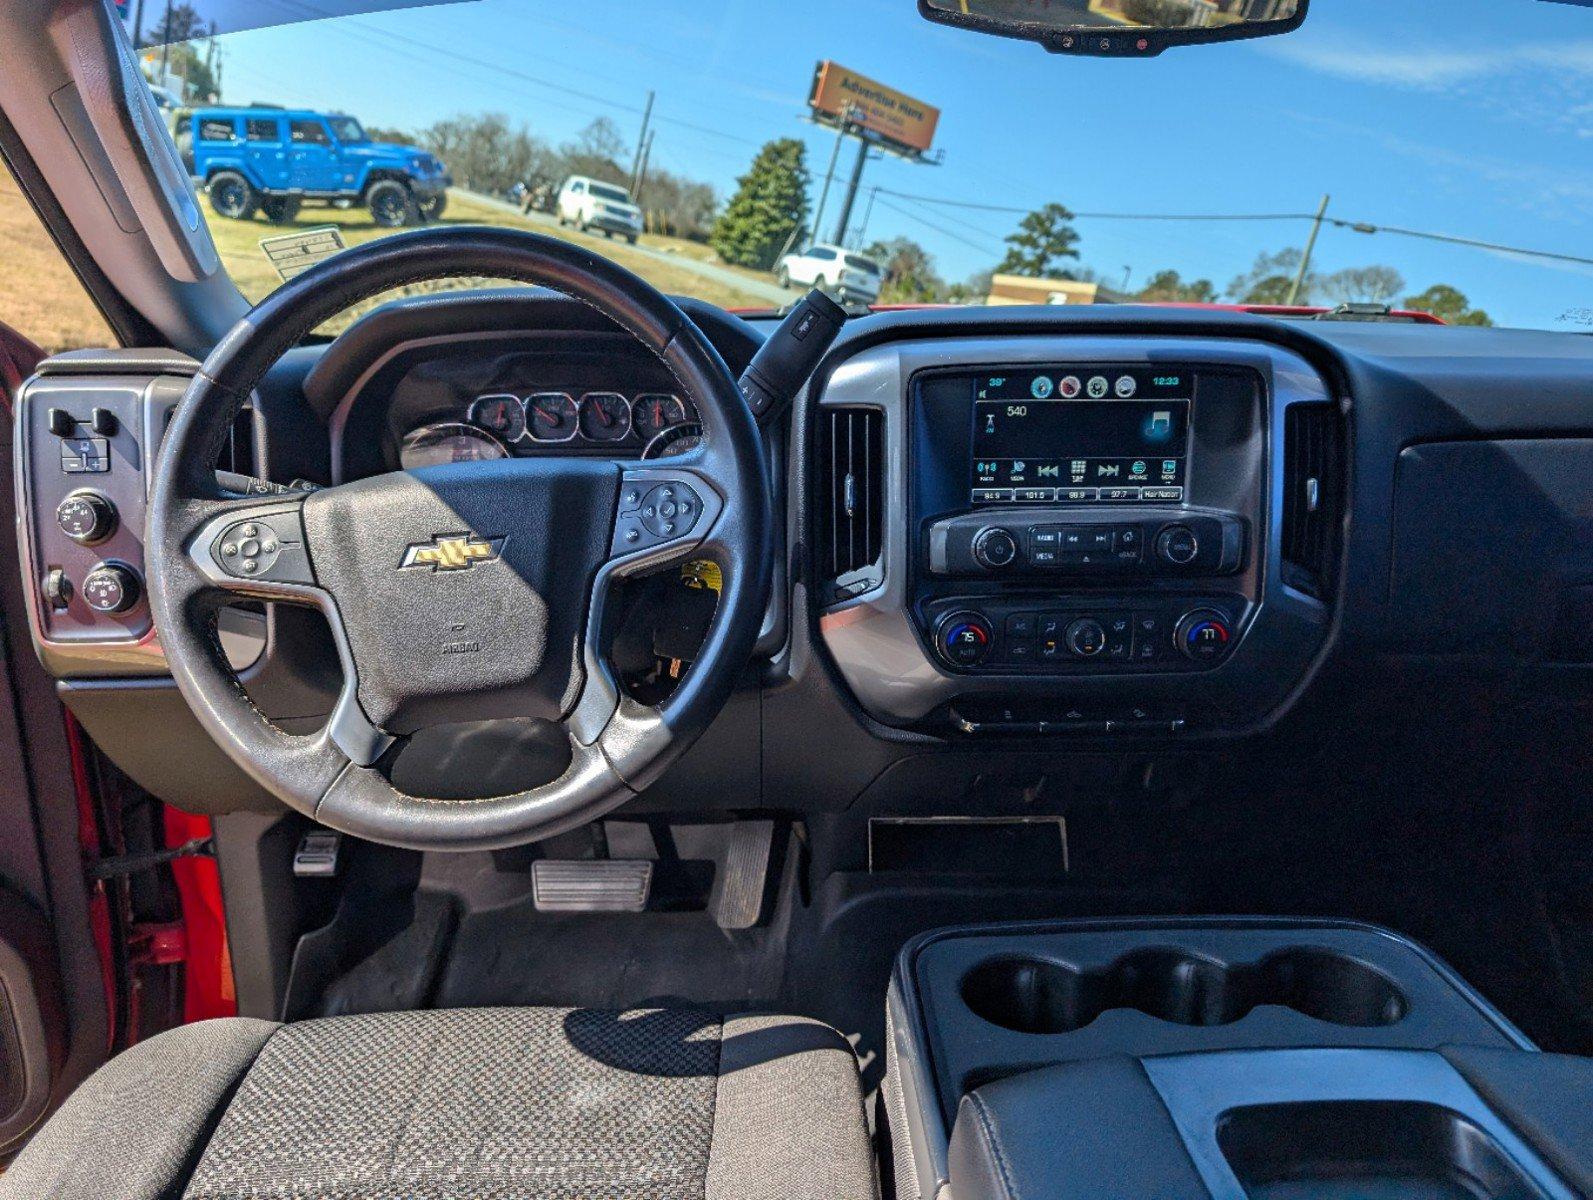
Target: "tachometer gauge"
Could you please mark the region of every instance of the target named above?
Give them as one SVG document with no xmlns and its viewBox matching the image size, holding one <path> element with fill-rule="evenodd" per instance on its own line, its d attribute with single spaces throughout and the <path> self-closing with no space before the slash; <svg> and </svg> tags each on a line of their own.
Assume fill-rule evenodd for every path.
<svg viewBox="0 0 1593 1200">
<path fill-rule="evenodd" d="M 599 442 L 616 442 L 625 438 L 631 429 L 631 411 L 629 403 L 624 396 L 613 392 L 590 392 L 582 397 L 579 420 L 581 433 L 589 440 Z"/>
<path fill-rule="evenodd" d="M 405 470 L 436 465 L 493 460 L 507 458 L 510 454 L 505 444 L 486 430 L 464 422 L 441 422 L 416 428 L 405 436 L 401 445 L 400 462 Z"/>
<path fill-rule="evenodd" d="M 468 414 L 470 421 L 493 434 L 505 443 L 513 443 L 526 434 L 526 414 L 518 397 L 506 394 L 480 396 L 470 407 Z"/>
<path fill-rule="evenodd" d="M 569 441 L 575 437 L 578 429 L 578 406 L 570 395 L 560 392 L 543 392 L 528 396 L 525 402 L 525 415 L 529 435 L 535 442 L 552 443 Z"/>
<path fill-rule="evenodd" d="M 633 423 L 637 433 L 646 442 L 672 426 L 684 423 L 687 419 L 686 409 L 681 400 L 672 394 L 653 393 L 640 395 L 633 402 Z"/>
</svg>

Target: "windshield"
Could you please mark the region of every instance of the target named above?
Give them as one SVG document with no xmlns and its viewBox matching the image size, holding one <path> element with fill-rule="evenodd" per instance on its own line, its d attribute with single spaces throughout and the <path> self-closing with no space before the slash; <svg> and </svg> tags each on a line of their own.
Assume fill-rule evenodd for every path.
<svg viewBox="0 0 1593 1200">
<path fill-rule="evenodd" d="M 358 121 L 349 117 L 334 116 L 328 119 L 336 139 L 345 144 L 361 143 L 367 140 L 365 132 Z"/>
<path fill-rule="evenodd" d="M 589 186 L 591 194 L 600 199 L 618 203 L 630 203 L 631 197 L 624 189 L 605 185 L 598 183 L 594 183 Z"/>
<path fill-rule="evenodd" d="M 123 5 L 151 26 L 138 32 L 146 77 L 184 104 L 325 116 L 341 142 L 373 142 L 357 162 L 295 137 L 241 196 L 233 178 L 202 205 L 227 268 L 252 301 L 282 282 L 273 239 L 333 227 L 315 245 L 333 250 L 421 223 L 490 222 L 573 240 L 606 254 L 665 290 L 740 309 L 774 309 L 840 273 L 801 268 L 804 247 L 832 244 L 879 264 L 879 303 L 1178 303 L 1312 306 L 1366 316 L 1414 309 L 1449 322 L 1593 331 L 1593 8 L 1527 0 L 1319 0 L 1298 32 L 1262 40 L 1172 49 L 1149 61 L 1050 55 L 1035 46 L 925 22 L 911 0 L 817 0 L 773 12 L 766 0 L 680 5 L 604 0 L 573 7 L 544 0 L 478 0 L 316 20 L 207 38 L 203 22 L 166 21 L 182 39 L 156 50 L 155 5 Z M 178 141 L 203 194 L 228 147 Z M 1122 0 L 1079 0 L 1092 11 L 1122 8 Z"/>
</svg>

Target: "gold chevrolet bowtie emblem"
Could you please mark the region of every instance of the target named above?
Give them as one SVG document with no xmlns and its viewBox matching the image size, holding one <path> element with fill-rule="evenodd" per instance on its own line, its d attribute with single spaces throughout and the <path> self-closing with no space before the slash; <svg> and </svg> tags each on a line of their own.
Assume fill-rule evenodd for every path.
<svg viewBox="0 0 1593 1200">
<path fill-rule="evenodd" d="M 406 548 L 400 564 L 400 569 L 426 567 L 436 571 L 453 571 L 468 570 L 479 564 L 495 561 L 500 557 L 505 538 L 485 539 L 472 534 L 436 536 L 430 542 L 414 543 Z"/>
</svg>

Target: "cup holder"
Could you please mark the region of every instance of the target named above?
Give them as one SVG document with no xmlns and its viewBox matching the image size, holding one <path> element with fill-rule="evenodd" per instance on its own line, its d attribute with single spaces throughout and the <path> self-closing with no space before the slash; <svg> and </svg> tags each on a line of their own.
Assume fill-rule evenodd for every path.
<svg viewBox="0 0 1593 1200">
<path fill-rule="evenodd" d="M 1278 1005 L 1331 1024 L 1361 1027 L 1392 1025 L 1406 1015 L 1406 1000 L 1389 977 L 1362 962 L 1328 950 L 1300 946 L 1278 951 L 1256 962 L 1231 965 L 1177 948 L 1148 948 L 1128 953 L 1104 967 L 1088 970 L 1040 957 L 1006 956 L 985 960 L 965 974 L 961 988 L 962 1000 L 975 1015 L 1002 1028 L 1035 1035 L 1079 1031 L 1110 1009 L 1134 1009 L 1164 1021 L 1189 1026 L 1218 1026 L 1239 1020 L 1261 1005 Z"/>
</svg>

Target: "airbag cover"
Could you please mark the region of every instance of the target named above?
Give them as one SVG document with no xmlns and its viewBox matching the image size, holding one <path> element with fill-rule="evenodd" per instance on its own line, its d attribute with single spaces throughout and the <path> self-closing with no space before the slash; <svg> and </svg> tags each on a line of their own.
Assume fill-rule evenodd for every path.
<svg viewBox="0 0 1593 1200">
<path fill-rule="evenodd" d="M 441 722 L 517 716 L 557 719 L 572 705 L 582 683 L 580 647 L 595 573 L 606 556 L 621 473 L 614 462 L 510 459 L 496 462 L 460 464 L 383 475 L 311 495 L 304 508 L 307 542 L 316 578 L 337 602 L 358 676 L 358 700 L 368 719 L 396 735 Z"/>
</svg>

